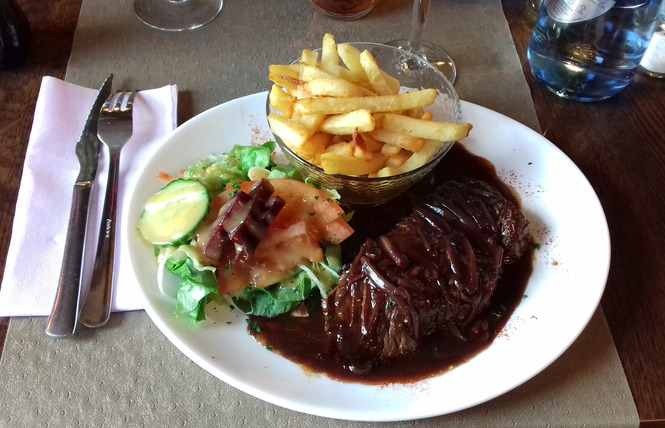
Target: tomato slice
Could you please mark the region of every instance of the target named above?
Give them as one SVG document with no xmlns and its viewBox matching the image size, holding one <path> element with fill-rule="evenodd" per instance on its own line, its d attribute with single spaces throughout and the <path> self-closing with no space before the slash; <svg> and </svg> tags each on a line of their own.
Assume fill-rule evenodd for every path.
<svg viewBox="0 0 665 428">
<path fill-rule="evenodd" d="M 303 182 L 291 179 L 275 179 L 269 181 L 274 187 L 275 193 L 283 198 L 286 202 L 285 206 L 275 220 L 278 224 L 282 222 L 289 223 L 296 219 L 304 221 L 317 230 L 320 240 L 334 244 L 339 244 L 352 234 L 353 230 L 343 219 L 344 212 L 337 202 L 324 192 Z"/>
<path fill-rule="evenodd" d="M 266 233 L 256 249 L 250 273 L 250 280 L 255 286 L 263 288 L 278 282 L 284 281 L 293 275 L 293 270 L 300 264 L 319 263 L 324 261 L 324 254 L 319 243 L 318 234 L 305 222 L 301 221 L 292 224 L 285 228 L 271 227 Z"/>
<path fill-rule="evenodd" d="M 284 206 L 268 229 L 255 250 L 254 257 L 249 270 L 240 271 L 238 267 L 227 269 L 221 266 L 218 270 L 218 280 L 220 284 L 220 292 L 224 294 L 241 290 L 251 283 L 259 287 L 265 287 L 289 278 L 298 264 L 323 261 L 324 257 L 320 245 L 321 241 L 338 245 L 352 234 L 353 230 L 343 218 L 344 212 L 337 202 L 324 192 L 298 180 L 281 178 L 269 180 L 274 189 L 273 195 L 278 195 L 286 201 Z M 233 196 L 236 189 L 229 187 L 213 201 L 212 211 L 216 213 Z M 249 192 L 254 182 L 241 183 L 239 191 Z"/>
</svg>

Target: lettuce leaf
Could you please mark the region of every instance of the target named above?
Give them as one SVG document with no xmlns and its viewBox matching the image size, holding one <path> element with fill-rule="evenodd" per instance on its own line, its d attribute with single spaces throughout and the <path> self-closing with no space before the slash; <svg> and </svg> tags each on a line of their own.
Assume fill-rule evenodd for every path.
<svg viewBox="0 0 665 428">
<path fill-rule="evenodd" d="M 266 317 L 273 317 L 291 311 L 304 300 L 315 293 L 317 289 L 302 271 L 290 284 L 276 284 L 270 287 L 264 289 L 260 288 L 246 288 L 241 295 L 233 298 L 234 304 L 243 312 Z"/>
<path fill-rule="evenodd" d="M 179 260 L 167 260 L 165 266 L 174 274 L 180 276 L 182 280 L 177 293 L 177 299 L 175 311 L 175 316 L 180 316 L 185 315 L 194 322 L 200 321 L 205 319 L 205 306 L 217 295 L 219 295 L 219 285 L 216 277 L 213 271 L 207 269 L 202 271 L 197 269 L 191 258 L 187 257 Z"/>
<path fill-rule="evenodd" d="M 212 198 L 223 191 L 227 184 L 239 185 L 241 183 L 249 180 L 247 173 L 253 166 L 271 170 L 275 165 L 271 158 L 271 154 L 275 148 L 275 142 L 269 141 L 260 146 L 247 146 L 235 145 L 229 153 L 225 154 L 208 156 L 200 159 L 188 168 L 183 175 L 186 179 L 196 179 L 205 185 Z"/>
<path fill-rule="evenodd" d="M 297 180 L 304 181 L 303 177 L 295 168 L 289 165 L 284 166 L 284 165 L 273 166 L 268 177 L 269 178 L 288 178 Z"/>
<path fill-rule="evenodd" d="M 235 145 L 228 155 L 232 158 L 237 159 L 240 168 L 246 177 L 250 168 L 255 167 L 270 169 L 274 164 L 271 158 L 271 155 L 275 148 L 275 142 L 269 141 L 258 147 L 256 146 L 245 146 Z"/>
<path fill-rule="evenodd" d="M 314 264 L 308 266 L 300 265 L 300 271 L 287 281 L 273 285 L 264 289 L 260 288 L 248 287 L 231 298 L 232 303 L 240 310 L 245 313 L 268 317 L 272 317 L 289 312 L 295 308 L 306 299 L 318 293 L 323 298 L 337 285 L 338 279 L 336 258 L 337 246 L 331 251 L 326 251 L 327 255 L 331 253 L 335 256 L 328 257 L 326 263 Z M 198 264 L 188 255 L 183 258 L 180 252 L 178 259 L 166 259 L 165 264 L 166 268 L 174 274 L 181 277 L 181 282 L 177 291 L 175 316 L 186 316 L 194 322 L 206 319 L 205 306 L 219 296 L 219 287 L 215 273 L 207 266 L 200 270 Z"/>
<path fill-rule="evenodd" d="M 318 293 L 324 299 L 332 289 L 337 286 L 339 277 L 337 272 L 340 267 L 338 263 L 340 253 L 339 246 L 331 246 L 326 249 L 326 262 L 308 266 L 300 265 L 300 271 L 287 282 L 273 285 L 264 289 L 247 287 L 240 296 L 233 297 L 234 304 L 244 312 L 259 316 L 272 317 L 289 312 L 295 308 L 306 299 Z"/>
</svg>

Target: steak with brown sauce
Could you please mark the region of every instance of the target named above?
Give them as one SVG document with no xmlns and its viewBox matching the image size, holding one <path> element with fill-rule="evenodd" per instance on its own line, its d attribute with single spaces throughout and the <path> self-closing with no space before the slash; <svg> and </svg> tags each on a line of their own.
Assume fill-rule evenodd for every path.
<svg viewBox="0 0 665 428">
<path fill-rule="evenodd" d="M 518 260 L 530 245 L 528 225 L 517 203 L 505 197 L 495 188 L 484 182 L 471 179 L 461 179 L 444 182 L 423 202 L 417 204 L 410 215 L 402 220 L 389 232 L 375 239 L 368 239 L 341 278 L 338 287 L 322 302 L 328 343 L 328 354 L 353 373 L 368 373 L 376 363 L 413 353 L 426 335 L 440 330 L 466 341 L 477 335 L 488 335 L 486 323 L 474 321 L 487 306 L 502 270 L 502 265 Z"/>
</svg>

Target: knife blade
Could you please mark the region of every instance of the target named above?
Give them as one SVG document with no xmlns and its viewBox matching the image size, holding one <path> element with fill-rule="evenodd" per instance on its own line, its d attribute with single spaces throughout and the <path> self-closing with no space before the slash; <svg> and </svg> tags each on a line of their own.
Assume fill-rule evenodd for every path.
<svg viewBox="0 0 665 428">
<path fill-rule="evenodd" d="M 113 76 L 111 73 L 103 83 L 87 118 L 80 138 L 75 149 L 80 166 L 79 172 L 74 185 L 68 225 L 58 286 L 52 311 L 49 318 L 46 329 L 46 334 L 53 337 L 65 337 L 75 333 L 79 308 L 84 249 L 90 201 L 97 170 L 101 143 L 97 136 L 97 127 L 99 115 L 103 104 L 111 93 Z"/>
</svg>

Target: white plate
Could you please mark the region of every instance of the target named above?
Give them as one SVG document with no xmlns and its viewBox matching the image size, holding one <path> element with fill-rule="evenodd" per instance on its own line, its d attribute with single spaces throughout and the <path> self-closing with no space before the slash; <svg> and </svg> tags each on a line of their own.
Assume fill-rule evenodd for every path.
<svg viewBox="0 0 665 428">
<path fill-rule="evenodd" d="M 272 138 L 265 120 L 265 92 L 232 101 L 206 111 L 181 126 L 167 139 L 148 163 L 131 195 L 123 233 L 128 242 L 135 275 L 146 300 L 148 314 L 169 340 L 198 365 L 223 381 L 247 393 L 274 404 L 309 414 L 340 419 L 371 421 L 407 420 L 447 414 L 485 402 L 514 388 L 536 375 L 562 354 L 584 329 L 597 307 L 606 283 L 610 258 L 609 234 L 603 210 L 590 184 L 570 159 L 541 135 L 500 114 L 467 102 L 462 103 L 464 119 L 475 126 L 464 144 L 471 152 L 489 159 L 495 166 L 500 177 L 520 194 L 525 214 L 531 222 L 535 239 L 540 244 L 525 297 L 502 332 L 489 348 L 461 366 L 443 375 L 408 385 L 372 386 L 337 382 L 320 375 L 307 374 L 297 365 L 263 348 L 246 331 L 245 317 L 227 310 L 215 310 L 206 321 L 193 325 L 186 319 L 173 317 L 174 301 L 158 292 L 156 281 L 156 266 L 152 251 L 139 237 L 135 227 L 143 202 L 163 185 L 156 177 L 160 171 L 175 174 L 202 156 L 226 152 L 235 144 L 262 143 Z"/>
</svg>

